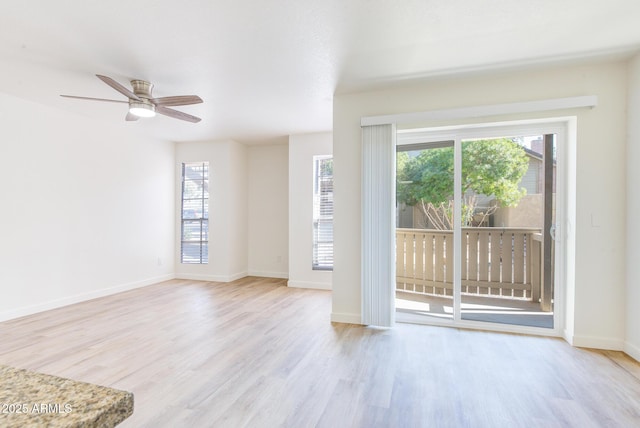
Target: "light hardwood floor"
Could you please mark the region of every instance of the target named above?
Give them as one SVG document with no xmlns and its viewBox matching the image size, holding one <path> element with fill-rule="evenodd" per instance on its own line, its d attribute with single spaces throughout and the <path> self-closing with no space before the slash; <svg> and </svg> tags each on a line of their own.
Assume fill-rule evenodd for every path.
<svg viewBox="0 0 640 428">
<path fill-rule="evenodd" d="M 402 324 L 388 330 L 330 323 L 331 292 L 287 288 L 281 279 L 246 278 L 229 284 L 174 280 L 0 324 L 0 363 L 131 391 L 135 396 L 135 412 L 121 427 L 440 427 L 640 427 L 640 364 L 621 353 L 578 349 L 558 339 Z"/>
</svg>

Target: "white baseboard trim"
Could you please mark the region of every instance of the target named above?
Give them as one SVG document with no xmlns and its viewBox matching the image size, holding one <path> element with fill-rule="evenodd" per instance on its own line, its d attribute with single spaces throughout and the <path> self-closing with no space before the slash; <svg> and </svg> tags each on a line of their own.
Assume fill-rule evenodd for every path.
<svg viewBox="0 0 640 428">
<path fill-rule="evenodd" d="M 262 277 L 269 278 L 288 279 L 288 272 L 281 272 L 259 271 L 251 271 L 251 269 L 248 273 L 248 276 Z"/>
<path fill-rule="evenodd" d="M 338 313 L 332 312 L 331 315 L 331 322 L 339 323 L 356 324 L 362 325 L 361 314 L 342 313 Z"/>
<path fill-rule="evenodd" d="M 244 272 L 241 272 L 233 274 L 226 276 L 229 278 L 227 282 L 229 282 L 244 278 L 248 276 L 248 272 L 246 271 L 242 271 Z"/>
<path fill-rule="evenodd" d="M 192 280 L 212 282 L 229 282 L 246 277 L 248 275 L 247 271 L 229 275 L 214 275 L 198 274 L 180 273 L 176 273 L 175 278 L 178 279 Z"/>
<path fill-rule="evenodd" d="M 315 289 L 322 290 L 332 290 L 332 284 L 330 283 L 311 282 L 307 281 L 293 281 L 289 280 L 287 284 L 288 287 L 295 288 Z"/>
<path fill-rule="evenodd" d="M 624 344 L 624 347 L 623 351 L 628 355 L 637 361 L 640 362 L 640 346 L 635 345 L 630 343 L 627 340 Z"/>
<path fill-rule="evenodd" d="M 130 290 L 143 287 L 164 281 L 175 279 L 175 274 L 167 274 L 165 275 L 149 278 L 144 280 L 127 283 L 89 292 L 73 295 L 50 301 L 11 310 L 0 312 L 0 322 L 6 321 L 66 306 L 94 299 L 111 295 Z"/>
<path fill-rule="evenodd" d="M 573 346 L 580 347 L 598 349 L 606 350 L 623 351 L 624 345 L 624 341 L 621 339 L 615 339 L 602 337 L 584 336 L 574 336 L 570 340 L 566 340 Z"/>
<path fill-rule="evenodd" d="M 562 331 L 562 338 L 568 343 L 572 346 L 574 346 L 573 341 L 574 337 L 573 337 L 572 333 L 565 329 L 565 330 Z"/>
</svg>

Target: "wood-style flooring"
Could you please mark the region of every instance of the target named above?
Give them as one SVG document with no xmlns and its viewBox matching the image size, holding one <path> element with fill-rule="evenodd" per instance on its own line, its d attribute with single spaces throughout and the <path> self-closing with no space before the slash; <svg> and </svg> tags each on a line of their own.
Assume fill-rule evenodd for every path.
<svg viewBox="0 0 640 428">
<path fill-rule="evenodd" d="M 220 283 L 174 280 L 18 319 L 0 323 L 0 363 L 131 391 L 135 398 L 134 414 L 119 426 L 126 427 L 451 427 L 640 427 L 640 365 L 622 353 L 573 348 L 560 339 L 400 324 L 389 330 L 330 323 L 331 292 L 287 288 L 283 280 L 250 277 L 230 283 Z"/>
</svg>

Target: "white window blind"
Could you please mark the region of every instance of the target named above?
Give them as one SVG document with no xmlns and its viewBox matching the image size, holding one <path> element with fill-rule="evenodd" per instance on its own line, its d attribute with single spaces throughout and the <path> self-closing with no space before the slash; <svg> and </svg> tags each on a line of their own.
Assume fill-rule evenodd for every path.
<svg viewBox="0 0 640 428">
<path fill-rule="evenodd" d="M 333 160 L 331 156 L 314 156 L 314 187 L 313 220 L 313 252 L 312 269 L 317 270 L 333 270 Z"/>
<path fill-rule="evenodd" d="M 396 129 L 395 125 L 377 125 L 362 127 L 362 268 L 362 324 L 388 327 L 393 325 L 395 316 L 395 207 L 393 202 L 395 198 L 395 147 Z"/>
<path fill-rule="evenodd" d="M 190 264 L 208 264 L 208 222 L 209 200 L 209 166 L 207 162 L 182 163 L 182 193 L 181 216 L 181 263 Z"/>
</svg>

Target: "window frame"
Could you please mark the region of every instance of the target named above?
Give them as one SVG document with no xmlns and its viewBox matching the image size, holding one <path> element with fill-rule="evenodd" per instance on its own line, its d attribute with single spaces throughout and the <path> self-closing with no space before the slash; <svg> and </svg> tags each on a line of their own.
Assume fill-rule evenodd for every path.
<svg viewBox="0 0 640 428">
<path fill-rule="evenodd" d="M 209 260 L 208 254 L 209 232 L 209 192 L 208 188 L 210 179 L 210 175 L 209 162 L 203 161 L 196 162 L 182 162 L 181 167 L 180 234 L 180 264 L 208 264 Z M 187 182 L 201 182 L 200 187 L 200 197 L 185 198 L 186 186 Z M 198 244 L 199 251 L 197 256 L 189 260 L 185 258 L 185 244 Z M 189 224 L 196 224 L 198 233 L 197 239 L 185 239 L 185 226 Z M 184 215 L 190 210 L 185 206 L 193 204 L 185 204 L 185 201 L 199 201 L 200 217 L 195 212 L 192 217 Z M 188 178 L 186 172 L 188 167 L 198 167 L 199 164 L 201 171 L 201 178 Z"/>
<path fill-rule="evenodd" d="M 312 270 L 317 271 L 333 271 L 333 204 L 334 200 L 333 193 L 333 155 L 315 155 L 313 158 L 313 204 L 312 227 Z M 330 160 L 332 164 L 332 171 L 331 175 L 321 175 L 321 169 L 322 162 Z M 324 223 L 324 233 L 327 233 L 327 225 L 330 233 L 330 239 L 320 239 L 322 233 L 320 228 Z M 323 199 L 322 178 L 329 181 L 329 190 L 325 191 Z M 326 214 L 327 208 L 331 214 Z"/>
</svg>

